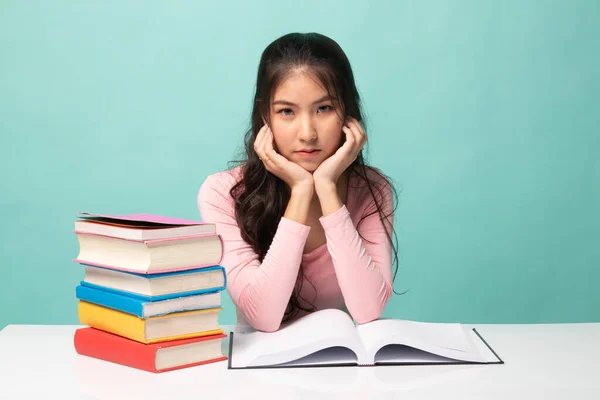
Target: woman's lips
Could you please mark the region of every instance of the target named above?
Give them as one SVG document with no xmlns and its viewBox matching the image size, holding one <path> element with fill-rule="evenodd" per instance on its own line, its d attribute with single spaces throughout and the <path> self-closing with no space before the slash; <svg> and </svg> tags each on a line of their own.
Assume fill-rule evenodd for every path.
<svg viewBox="0 0 600 400">
<path fill-rule="evenodd" d="M 320 150 L 314 150 L 309 152 L 305 151 L 298 151 L 295 153 L 302 157 L 313 157 L 320 153 Z"/>
</svg>

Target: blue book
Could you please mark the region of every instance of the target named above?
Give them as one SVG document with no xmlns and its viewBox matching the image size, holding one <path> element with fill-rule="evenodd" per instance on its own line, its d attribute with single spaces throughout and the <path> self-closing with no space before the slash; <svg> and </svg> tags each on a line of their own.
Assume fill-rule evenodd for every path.
<svg viewBox="0 0 600 400">
<path fill-rule="evenodd" d="M 85 276 L 81 283 L 82 286 L 137 298 L 147 301 L 158 301 L 225 290 L 227 281 L 225 269 L 219 265 L 189 270 L 154 274 L 142 274 L 88 265 L 84 265 L 85 271 Z"/>
<path fill-rule="evenodd" d="M 221 290 L 217 290 L 200 294 L 190 295 L 160 300 L 151 301 L 141 296 L 137 296 L 124 292 L 112 289 L 108 290 L 100 287 L 93 287 L 79 284 L 76 288 L 76 296 L 78 299 L 116 310 L 135 315 L 143 319 L 155 316 L 165 315 L 177 312 L 204 309 L 213 308 L 217 308 L 221 306 Z"/>
</svg>

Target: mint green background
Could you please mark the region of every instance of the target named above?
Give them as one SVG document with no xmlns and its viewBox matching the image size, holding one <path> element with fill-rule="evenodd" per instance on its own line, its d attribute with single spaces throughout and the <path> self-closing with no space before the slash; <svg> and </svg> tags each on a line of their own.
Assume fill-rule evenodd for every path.
<svg viewBox="0 0 600 400">
<path fill-rule="evenodd" d="M 348 52 L 365 105 L 369 124 L 369 160 L 394 178 L 401 192 L 396 221 L 400 242 L 400 268 L 395 288 L 409 293 L 391 299 L 384 316 L 422 320 L 491 323 L 524 323 L 600 321 L 600 112 L 600 2 L 594 1 L 329 1 L 276 2 L 122 1 L 10 1 L 0 3 L 1 262 L 0 329 L 7 324 L 78 324 L 74 291 L 83 273 L 73 261 L 79 248 L 72 230 L 76 211 L 111 213 L 155 213 L 197 219 L 196 192 L 207 175 L 225 168 L 239 147 L 249 118 L 255 74 L 261 50 L 272 40 L 291 31 L 317 31 L 333 37 Z M 227 297 L 220 323 L 235 322 L 233 305 Z"/>
</svg>

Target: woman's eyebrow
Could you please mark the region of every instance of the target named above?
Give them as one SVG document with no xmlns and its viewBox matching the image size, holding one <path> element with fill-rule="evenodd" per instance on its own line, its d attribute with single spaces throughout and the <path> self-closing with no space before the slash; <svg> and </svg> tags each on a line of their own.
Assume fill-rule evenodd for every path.
<svg viewBox="0 0 600 400">
<path fill-rule="evenodd" d="M 273 104 L 274 105 L 278 104 L 292 106 L 297 106 L 297 104 L 282 99 L 280 100 L 274 101 Z M 317 100 L 312 103 L 314 105 L 318 103 L 320 103 L 327 100 L 331 100 L 331 96 L 327 95 L 326 95 L 321 98 Z"/>
</svg>

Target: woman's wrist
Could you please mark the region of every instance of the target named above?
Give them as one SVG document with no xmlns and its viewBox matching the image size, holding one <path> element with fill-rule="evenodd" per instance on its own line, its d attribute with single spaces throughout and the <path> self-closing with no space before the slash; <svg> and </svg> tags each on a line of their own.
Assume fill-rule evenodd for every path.
<svg viewBox="0 0 600 400">
<path fill-rule="evenodd" d="M 284 217 L 293 221 L 306 225 L 307 221 L 311 202 L 314 195 L 314 186 L 310 185 L 297 185 L 291 189 L 291 195 L 285 212 Z"/>
<path fill-rule="evenodd" d="M 343 205 L 338 193 L 337 184 L 330 182 L 323 182 L 319 183 L 315 182 L 315 191 L 319 199 L 323 216 L 325 217 L 339 210 Z"/>
<path fill-rule="evenodd" d="M 307 197 L 311 200 L 313 195 L 314 195 L 315 189 L 314 183 L 311 181 L 312 182 L 300 183 L 297 184 L 291 188 L 291 196 Z"/>
<path fill-rule="evenodd" d="M 323 180 L 323 181 L 316 180 L 314 184 L 315 192 L 316 192 L 318 196 L 319 194 L 326 195 L 336 192 L 337 194 L 337 186 L 335 182 Z"/>
</svg>

